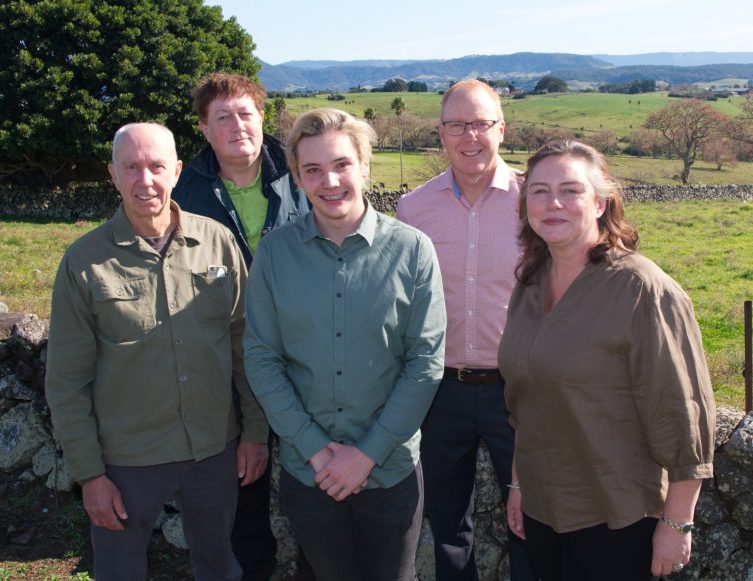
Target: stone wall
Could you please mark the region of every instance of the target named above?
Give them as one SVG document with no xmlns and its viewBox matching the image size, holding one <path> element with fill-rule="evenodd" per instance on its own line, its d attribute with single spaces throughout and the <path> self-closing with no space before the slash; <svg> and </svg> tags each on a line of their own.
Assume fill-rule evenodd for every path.
<svg viewBox="0 0 753 581">
<path fill-rule="evenodd" d="M 60 220 L 93 219 L 103 219 L 112 216 L 120 201 L 119 196 L 110 183 L 84 184 L 63 189 L 59 188 L 44 189 L 34 188 L 22 188 L 8 185 L 0 186 L 0 215 L 25 218 Z M 696 185 L 688 186 L 633 185 L 625 188 L 626 198 L 630 201 L 667 201 L 685 199 L 715 199 L 724 198 L 753 200 L 753 185 L 734 185 L 712 186 Z M 394 213 L 399 197 L 408 190 L 393 191 L 376 188 L 367 194 L 375 208 L 381 211 Z"/>
<path fill-rule="evenodd" d="M 5 477 L 27 482 L 41 480 L 50 488 L 68 490 L 75 486 L 68 475 L 60 448 L 54 437 L 44 396 L 44 377 L 48 323 L 33 315 L 0 313 L 0 471 Z M 753 580 L 753 414 L 723 406 L 718 413 L 716 441 L 715 478 L 705 482 L 696 512 L 693 557 L 688 567 L 673 579 L 717 581 Z M 482 581 L 508 580 L 506 529 L 500 494 L 487 453 L 482 448 L 478 460 L 476 511 L 477 537 L 476 556 Z M 287 519 L 279 513 L 276 493 L 272 493 L 272 527 L 279 541 L 280 572 L 275 578 L 288 579 L 294 578 L 296 549 Z M 172 506 L 156 522 L 154 534 L 162 534 L 176 546 L 185 547 L 180 517 Z M 425 521 L 417 556 L 418 577 L 423 581 L 433 580 L 433 546 L 428 525 Z M 277 489 L 279 470 L 277 454 L 273 454 L 273 490 Z"/>
</svg>

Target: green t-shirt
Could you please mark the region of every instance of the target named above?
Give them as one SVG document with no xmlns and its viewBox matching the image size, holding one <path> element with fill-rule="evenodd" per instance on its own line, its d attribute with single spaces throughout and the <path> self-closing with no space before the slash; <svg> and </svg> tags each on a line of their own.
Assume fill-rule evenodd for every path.
<svg viewBox="0 0 753 581">
<path fill-rule="evenodd" d="M 241 220 L 247 236 L 247 241 L 252 251 L 256 250 L 266 218 L 268 201 L 263 195 L 261 187 L 261 171 L 252 183 L 242 187 L 238 187 L 232 182 L 223 178 L 223 182 Z"/>
</svg>

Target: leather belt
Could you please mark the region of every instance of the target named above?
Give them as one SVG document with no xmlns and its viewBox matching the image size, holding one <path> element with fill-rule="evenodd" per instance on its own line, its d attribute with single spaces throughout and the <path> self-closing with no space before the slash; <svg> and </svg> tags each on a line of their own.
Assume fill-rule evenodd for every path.
<svg viewBox="0 0 753 581">
<path fill-rule="evenodd" d="M 456 369 L 458 368 L 444 367 L 444 379 L 451 379 L 470 384 L 489 384 L 498 383 L 502 380 L 498 369 L 478 369 L 466 368 Z"/>
</svg>

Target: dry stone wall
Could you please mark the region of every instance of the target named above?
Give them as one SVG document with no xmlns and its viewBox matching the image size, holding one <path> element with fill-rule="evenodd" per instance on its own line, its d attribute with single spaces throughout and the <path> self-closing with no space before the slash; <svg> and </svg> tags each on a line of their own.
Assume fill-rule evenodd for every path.
<svg viewBox="0 0 753 581">
<path fill-rule="evenodd" d="M 54 436 L 44 395 L 44 380 L 48 322 L 29 314 L 5 313 L 0 307 L 0 471 L 4 476 L 28 483 L 41 479 L 50 489 L 69 490 L 76 485 L 69 476 L 59 444 Z M 727 581 L 731 579 L 753 581 L 753 414 L 723 406 L 718 412 L 714 479 L 705 481 L 696 512 L 693 557 L 687 569 L 672 577 L 679 580 Z M 489 581 L 505 580 L 510 577 L 507 556 L 505 516 L 493 469 L 486 450 L 482 449 L 478 456 L 476 484 L 477 561 L 481 579 Z M 275 450 L 273 454 L 273 474 L 272 525 L 279 542 L 279 557 L 283 578 L 294 576 L 296 548 L 287 519 L 280 513 L 276 492 L 279 479 L 279 461 Z M 174 545 L 186 548 L 179 512 L 171 504 L 155 524 L 155 534 L 162 534 Z M 428 522 L 424 522 L 417 558 L 417 567 L 421 581 L 433 580 L 433 546 Z"/>
<path fill-rule="evenodd" d="M 112 216 L 121 200 L 111 184 L 102 184 L 85 184 L 64 189 L 58 188 L 47 189 L 0 186 L 0 215 L 22 218 L 47 219 L 55 220 L 102 219 Z M 632 185 L 625 188 L 627 201 L 668 201 L 686 199 L 730 199 L 753 200 L 753 185 L 728 185 L 714 186 L 696 185 L 690 186 Z M 375 208 L 383 212 L 394 213 L 400 196 L 409 190 L 394 191 L 375 188 L 367 194 Z"/>
</svg>

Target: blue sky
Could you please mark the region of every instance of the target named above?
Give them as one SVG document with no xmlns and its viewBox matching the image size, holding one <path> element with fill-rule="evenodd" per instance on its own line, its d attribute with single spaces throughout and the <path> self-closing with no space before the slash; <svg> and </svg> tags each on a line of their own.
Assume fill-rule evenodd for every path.
<svg viewBox="0 0 753 581">
<path fill-rule="evenodd" d="M 749 0 L 571 0 L 520 0 L 513 2 L 502 0 L 375 0 L 367 2 L 356 0 L 207 0 L 207 4 L 222 6 L 224 18 L 234 16 L 256 42 L 256 56 L 271 64 L 294 60 L 423 59 L 447 59 L 473 54 L 508 54 L 521 51 L 590 54 L 634 54 L 651 52 L 736 51 L 753 51 L 753 3 Z"/>
</svg>

